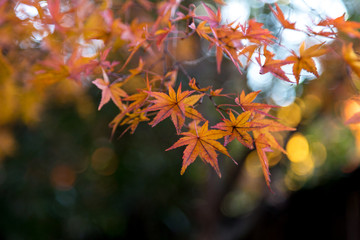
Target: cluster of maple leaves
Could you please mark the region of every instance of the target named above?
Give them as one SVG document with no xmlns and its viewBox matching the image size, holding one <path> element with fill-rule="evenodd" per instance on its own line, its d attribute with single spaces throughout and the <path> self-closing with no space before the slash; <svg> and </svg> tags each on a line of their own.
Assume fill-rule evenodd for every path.
<svg viewBox="0 0 360 240">
<path fill-rule="evenodd" d="M 85 9 L 89 1 L 81 0 L 75 7 L 61 8 L 61 0 L 48 0 L 46 10 L 38 1 L 22 0 L 20 2 L 36 8 L 39 13 L 36 21 L 43 23 L 42 31 L 49 35 L 41 41 L 51 50 L 44 61 L 35 67 L 36 76 L 31 81 L 36 86 L 52 85 L 66 78 L 80 82 L 85 76 L 103 75 L 92 82 L 101 90 L 102 95 L 98 110 L 111 101 L 117 106 L 119 112 L 110 124 L 113 136 L 120 127 L 123 134 L 129 131 L 133 134 L 140 122 L 147 122 L 153 127 L 169 117 L 173 123 L 176 134 L 182 136 L 168 150 L 185 146 L 181 174 L 198 157 L 211 165 L 221 177 L 218 161 L 218 152 L 230 158 L 236 163 L 227 150 L 227 144 L 236 140 L 249 149 L 256 148 L 263 170 L 267 185 L 270 186 L 270 177 L 268 161 L 266 153 L 275 149 L 286 152 L 273 136 L 274 132 L 296 130 L 280 123 L 269 112 L 277 106 L 256 102 L 256 98 L 260 92 L 223 93 L 221 89 L 215 89 L 211 86 L 203 86 L 201 79 L 195 79 L 189 75 L 181 61 L 177 59 L 171 47 L 181 40 L 192 37 L 209 42 L 209 49 L 214 49 L 217 69 L 220 73 L 224 56 L 228 57 L 241 74 L 249 63 L 257 63 L 260 67 L 260 74 L 270 73 L 280 80 L 293 83 L 281 67 L 292 64 L 292 74 L 296 81 L 292 84 L 298 84 L 303 70 L 320 77 L 313 58 L 322 56 L 334 50 L 323 42 L 310 46 L 303 42 L 298 51 L 288 50 L 288 57 L 279 60 L 272 48 L 284 48 L 277 37 L 260 22 L 252 18 L 244 23 L 226 23 L 222 20 L 220 8 L 225 3 L 221 0 L 214 0 L 217 10 L 204 3 L 197 6 L 193 4 L 186 6 L 179 0 L 160 1 L 156 4 L 147 0 L 122 1 L 119 8 L 113 8 L 111 1 L 106 1 L 100 6 L 89 11 L 77 7 L 81 6 Z M 360 23 L 346 21 L 344 15 L 334 19 L 327 18 L 318 22 L 317 26 L 323 26 L 322 31 L 316 31 L 310 28 L 306 31 L 297 29 L 296 24 L 288 21 L 277 3 L 273 5 L 266 5 L 281 25 L 282 29 L 305 32 L 309 38 L 325 37 L 331 39 L 339 39 L 343 45 L 343 50 L 339 55 L 360 78 L 360 56 L 354 52 L 352 43 L 339 38 L 339 33 L 353 38 L 360 38 Z M 102 40 L 103 46 L 96 57 L 84 57 L 80 44 L 73 44 L 71 49 L 56 50 L 59 39 L 66 44 L 74 42 L 75 36 L 85 41 Z M 209 120 L 197 109 L 207 98 L 219 114 L 219 122 L 209 126 Z M 143 82 L 143 87 L 132 93 L 126 91 L 123 85 L 140 78 Z M 153 19 L 137 17 L 129 17 L 132 8 L 141 8 L 143 12 L 155 13 Z M 108 56 L 111 51 L 120 52 L 127 57 L 118 61 L 109 61 Z M 177 75 L 180 70 L 188 79 L 188 84 L 178 83 Z M 228 102 L 223 104 L 215 104 L 220 97 Z M 0 5 L 5 9 L 6 1 L 0 1 Z M 198 8 L 202 8 L 204 13 L 200 14 L 196 13 Z M 360 117 L 356 116 L 350 122 L 359 121 Z M 48 25 L 54 26 L 53 32 L 49 31 Z"/>
</svg>

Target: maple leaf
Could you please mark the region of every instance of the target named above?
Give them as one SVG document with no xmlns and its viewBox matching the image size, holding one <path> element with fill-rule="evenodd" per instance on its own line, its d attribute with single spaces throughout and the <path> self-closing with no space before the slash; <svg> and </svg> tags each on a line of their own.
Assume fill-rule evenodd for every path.
<svg viewBox="0 0 360 240">
<path fill-rule="evenodd" d="M 358 112 L 356 113 L 347 120 L 346 119 L 345 124 L 356 124 L 360 123 L 360 112 Z"/>
<path fill-rule="evenodd" d="M 248 53 L 247 58 L 247 65 L 250 62 L 251 58 L 255 51 L 259 46 L 257 45 L 250 45 L 245 47 L 238 53 L 239 57 L 240 55 L 244 55 Z"/>
<path fill-rule="evenodd" d="M 196 31 L 197 34 L 201 37 L 209 41 L 211 41 L 211 39 L 208 34 L 212 33 L 210 27 L 206 25 L 208 23 L 205 21 L 200 22 L 196 27 L 194 23 L 193 22 L 190 26 L 189 24 L 189 28 L 190 28 Z"/>
<path fill-rule="evenodd" d="M 150 96 L 154 97 L 156 99 L 151 101 L 154 105 L 147 108 L 147 111 L 159 111 L 150 124 L 151 126 L 155 126 L 160 122 L 169 117 L 170 117 L 175 126 L 176 130 L 178 134 L 180 133 L 185 121 L 185 116 L 194 119 L 198 118 L 203 119 L 203 118 L 199 112 L 192 108 L 194 104 L 200 100 L 200 98 L 204 96 L 204 94 L 193 95 L 189 96 L 195 91 L 187 91 L 181 92 L 181 83 L 176 94 L 173 88 L 169 85 L 169 95 L 161 92 L 148 92 Z"/>
<path fill-rule="evenodd" d="M 195 79 L 196 78 L 192 78 L 189 82 L 189 86 L 194 90 L 202 92 L 204 92 L 210 89 L 212 87 L 210 86 L 209 86 L 205 88 L 200 88 L 198 84 Z"/>
<path fill-rule="evenodd" d="M 120 113 L 109 123 L 109 127 L 112 128 L 111 136 L 111 140 L 112 139 L 117 128 L 122 121 L 124 117 L 125 117 L 128 112 L 127 109 L 127 105 L 120 103 L 119 107 Z"/>
<path fill-rule="evenodd" d="M 208 122 L 207 120 L 201 128 L 195 127 L 195 132 L 184 132 L 180 134 L 185 136 L 181 138 L 165 151 L 171 150 L 177 148 L 181 146 L 187 145 L 184 151 L 183 156 L 183 162 L 181 170 L 181 174 L 183 174 L 188 166 L 195 161 L 198 155 L 204 162 L 209 163 L 215 170 L 219 177 L 221 177 L 220 168 L 219 170 L 217 155 L 216 151 L 220 152 L 232 159 L 236 163 L 234 159 L 230 155 L 225 147 L 220 143 L 216 140 L 221 138 L 224 136 L 224 132 L 220 130 L 208 130 Z"/>
<path fill-rule="evenodd" d="M 254 128 L 253 133 L 255 141 L 255 145 L 262 167 L 265 179 L 268 186 L 270 189 L 270 176 L 267 155 L 266 157 L 266 152 L 273 151 L 270 149 L 276 149 L 282 151 L 285 155 L 286 152 L 280 145 L 275 138 L 270 132 L 287 131 L 293 131 L 297 129 L 286 126 L 278 122 L 271 119 L 264 119 L 265 115 L 261 114 L 253 114 L 253 122 L 254 126 L 259 123 L 260 128 Z"/>
<path fill-rule="evenodd" d="M 293 50 L 292 53 L 293 55 L 288 57 L 284 60 L 289 61 L 290 61 L 294 63 L 293 68 L 293 73 L 296 79 L 297 84 L 299 84 L 300 74 L 302 69 L 314 74 L 318 79 L 319 75 L 316 68 L 314 60 L 311 58 L 316 57 L 318 57 L 326 53 L 327 49 L 322 48 L 323 44 L 320 44 L 314 45 L 309 48 L 305 49 L 305 41 L 301 44 L 299 52 L 299 57 Z"/>
<path fill-rule="evenodd" d="M 161 47 L 161 46 L 166 38 L 171 32 L 175 30 L 175 26 L 171 24 L 170 20 L 168 23 L 168 27 L 164 28 L 165 29 L 160 29 L 155 32 L 156 38 L 156 44 L 159 50 Z"/>
<path fill-rule="evenodd" d="M 247 39 L 251 42 L 258 44 L 262 43 L 267 44 L 271 44 L 276 37 L 272 35 L 270 31 L 268 29 L 264 29 L 262 28 L 264 24 L 258 22 L 253 19 L 252 19 L 247 22 L 247 25 L 245 25 L 241 26 L 241 27 L 243 34 L 243 39 Z"/>
<path fill-rule="evenodd" d="M 126 97 L 127 93 L 119 87 L 123 84 L 121 83 L 110 83 L 107 75 L 103 69 L 102 68 L 103 78 L 104 79 L 97 79 L 92 82 L 95 85 L 101 90 L 102 90 L 102 95 L 98 110 L 100 110 L 104 104 L 106 104 L 111 99 L 119 108 L 121 104 L 121 97 Z"/>
<path fill-rule="evenodd" d="M 345 12 L 343 15 L 339 17 L 334 19 L 330 18 L 328 18 L 319 22 L 318 25 L 319 26 L 327 26 L 331 25 L 337 28 L 338 30 L 347 34 L 351 37 L 353 37 L 360 38 L 360 32 L 355 29 L 360 29 L 360 23 L 358 22 L 350 21 L 346 21 L 345 18 Z"/>
<path fill-rule="evenodd" d="M 111 61 L 106 60 L 107 57 L 111 49 L 112 48 L 108 48 L 103 51 L 99 53 L 99 57 L 98 64 L 102 67 L 106 69 L 114 70 L 113 69 L 114 67 L 120 63 L 117 61 L 109 62 Z"/>
<path fill-rule="evenodd" d="M 229 94 L 221 94 L 221 93 L 223 89 L 223 88 L 219 89 L 214 89 L 216 90 L 210 89 L 210 96 L 213 97 L 217 97 L 222 96 L 229 97 Z"/>
<path fill-rule="evenodd" d="M 150 45 L 147 40 L 148 35 L 147 28 L 148 27 L 146 23 L 138 23 L 138 19 L 134 19 L 130 25 L 119 23 L 118 27 L 121 31 L 120 37 L 122 40 L 129 41 L 128 47 L 131 52 L 128 57 L 119 71 L 120 72 L 125 69 L 125 68 L 135 54 L 141 47 L 145 50 L 149 49 Z"/>
<path fill-rule="evenodd" d="M 61 10 L 61 1 L 59 0 L 49 0 L 47 1 L 49 13 L 50 14 L 49 18 L 45 19 L 44 20 L 45 23 L 50 24 L 54 24 L 56 29 L 57 30 L 62 33 L 65 33 L 65 29 L 61 24 L 62 20 L 65 15 L 65 13 L 62 13 Z"/>
<path fill-rule="evenodd" d="M 349 119 L 345 121 L 345 124 L 356 124 L 360 123 L 360 112 L 356 112 L 358 113 L 353 114 Z M 359 96 L 351 98 L 356 101 L 358 103 L 360 103 L 360 97 Z"/>
<path fill-rule="evenodd" d="M 143 62 L 142 58 L 139 59 L 139 63 L 138 67 L 137 67 L 133 69 L 129 69 L 129 72 L 132 74 L 128 77 L 132 77 L 137 75 L 142 72 L 144 65 L 144 60 Z"/>
<path fill-rule="evenodd" d="M 222 130 L 226 132 L 224 145 L 226 146 L 229 142 L 233 141 L 235 138 L 241 143 L 245 146 L 251 149 L 253 148 L 253 140 L 251 136 L 248 132 L 254 130 L 254 129 L 250 120 L 251 115 L 252 115 L 250 111 L 247 111 L 240 114 L 235 118 L 235 117 L 231 111 L 229 114 L 230 119 L 223 119 L 223 121 L 212 127 L 215 128 Z"/>
<path fill-rule="evenodd" d="M 158 17 L 153 25 L 153 29 L 157 29 L 159 25 L 160 25 L 163 23 L 167 24 L 171 17 L 176 11 L 176 10 L 179 6 L 181 1 L 177 0 L 166 0 L 168 1 L 163 1 L 158 4 Z"/>
<path fill-rule="evenodd" d="M 261 127 L 253 129 L 254 138 L 256 138 L 260 135 L 264 135 L 264 139 L 266 139 L 267 144 L 272 148 L 279 150 L 286 154 L 286 152 L 277 141 L 271 133 L 271 132 L 288 131 L 293 131 L 297 129 L 289 127 L 288 127 L 274 120 L 265 118 L 265 115 L 257 113 L 253 115 L 253 120 L 252 120 L 255 127 L 258 123 Z"/>
<path fill-rule="evenodd" d="M 112 130 L 111 136 L 112 138 L 116 130 L 119 125 L 130 124 L 130 126 L 122 133 L 120 137 L 127 131 L 131 128 L 131 134 L 134 132 L 139 122 L 146 121 L 150 120 L 145 116 L 145 111 L 139 108 L 144 106 L 147 102 L 149 95 L 147 91 L 143 89 L 137 89 L 138 92 L 123 99 L 125 101 L 132 101 L 132 103 L 128 105 L 121 103 L 120 108 L 120 113 L 110 122 L 109 126 Z M 150 90 L 150 86 L 147 78 L 147 89 Z M 123 118 L 128 117 L 125 119 Z"/>
<path fill-rule="evenodd" d="M 261 134 L 255 138 L 255 144 L 258 156 L 262 166 L 263 174 L 265 178 L 266 183 L 270 190 L 271 190 L 270 185 L 271 180 L 270 177 L 270 173 L 269 168 L 268 159 L 266 155 L 266 152 L 272 152 L 272 151 L 269 144 L 268 145 L 267 140 L 263 134 Z"/>
<path fill-rule="evenodd" d="M 138 93 L 136 93 L 123 99 L 125 101 L 134 101 L 127 107 L 128 111 L 132 111 L 138 109 L 144 105 L 146 103 L 149 96 L 148 92 L 144 90 L 140 89 L 139 88 Z"/>
<path fill-rule="evenodd" d="M 290 23 L 287 19 L 286 20 L 282 11 L 278 5 L 279 4 L 275 3 L 276 11 L 273 9 L 271 5 L 269 5 L 269 7 L 272 12 L 284 28 L 296 30 L 295 27 L 295 23 Z"/>
<path fill-rule="evenodd" d="M 228 26 L 224 26 L 213 31 L 214 37 L 214 39 L 210 39 L 212 43 L 212 45 L 216 45 L 216 51 L 217 69 L 218 73 L 220 73 L 220 69 L 223 56 L 224 52 L 229 57 L 236 67 L 241 74 L 240 66 L 242 66 L 242 64 L 239 58 L 238 57 L 237 47 L 242 47 L 242 44 L 240 40 L 243 36 L 241 33 L 233 30 L 228 30 Z"/>
<path fill-rule="evenodd" d="M 124 135 L 130 128 L 131 130 L 130 134 L 131 133 L 132 135 L 135 131 L 139 123 L 145 121 L 149 121 L 149 118 L 147 118 L 143 110 L 137 109 L 135 111 L 131 113 L 127 113 L 125 119 L 121 121 L 120 126 L 127 124 L 129 125 L 129 127 L 123 131 L 120 137 Z"/>
<path fill-rule="evenodd" d="M 196 18 L 207 22 L 210 26 L 212 28 L 219 26 L 221 22 L 221 13 L 220 8 L 217 9 L 217 13 L 216 13 L 209 7 L 204 3 L 202 3 L 203 6 L 207 14 L 207 16 L 193 16 Z"/>
<path fill-rule="evenodd" d="M 266 109 L 277 108 L 278 106 L 271 105 L 260 103 L 253 102 L 257 96 L 261 91 L 261 90 L 253 92 L 248 93 L 250 94 L 245 95 L 244 89 L 239 96 L 235 99 L 235 103 L 239 105 L 243 110 L 244 111 L 253 111 L 267 115 L 267 113 L 260 110 L 262 109 Z"/>
<path fill-rule="evenodd" d="M 270 72 L 272 74 L 276 77 L 282 80 L 289 82 L 291 82 L 288 78 L 285 73 L 281 68 L 281 66 L 289 64 L 293 62 L 294 61 L 284 60 L 280 60 L 274 59 L 272 58 L 276 55 L 275 54 L 267 50 L 265 45 L 264 50 L 264 55 L 266 59 L 265 60 L 264 64 L 261 64 L 260 55 L 259 53 L 259 57 L 255 57 L 258 63 L 261 67 L 260 72 L 260 74 L 265 74 Z"/>
<path fill-rule="evenodd" d="M 343 46 L 342 51 L 343 57 L 345 61 L 359 78 L 360 76 L 360 56 L 355 53 L 353 49 L 353 43 L 349 43 L 349 44 Z"/>
</svg>

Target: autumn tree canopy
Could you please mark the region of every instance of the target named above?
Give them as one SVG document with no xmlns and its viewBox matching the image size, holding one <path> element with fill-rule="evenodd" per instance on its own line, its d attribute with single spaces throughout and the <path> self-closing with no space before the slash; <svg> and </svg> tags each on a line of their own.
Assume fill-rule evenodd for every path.
<svg viewBox="0 0 360 240">
<path fill-rule="evenodd" d="M 166 151 L 178 148 L 183 150 L 181 175 L 197 158 L 210 164 L 220 178 L 221 172 L 218 161 L 218 153 L 237 164 L 237 159 L 232 157 L 228 149 L 229 144 L 236 141 L 250 150 L 255 149 L 261 164 L 266 183 L 270 188 L 270 176 L 268 154 L 274 150 L 286 154 L 283 144 L 286 134 L 296 130 L 295 126 L 289 126 L 274 114 L 281 108 L 273 101 L 265 102 L 258 101 L 262 91 L 252 91 L 247 88 L 236 91 L 221 88 L 191 74 L 187 67 L 196 65 L 209 58 L 214 59 L 217 73 L 223 73 L 224 62 L 231 62 L 240 79 L 251 67 L 257 66 L 260 75 L 270 74 L 273 78 L 292 86 L 302 85 L 307 78 L 320 78 L 319 65 L 320 60 L 330 57 L 343 64 L 354 77 L 360 77 L 359 56 L 356 52 L 360 23 L 347 20 L 346 14 L 335 17 L 320 17 L 314 12 L 308 12 L 307 18 L 311 19 L 314 25 L 304 27 L 288 18 L 282 9 L 286 7 L 279 3 L 263 4 L 263 8 L 272 14 L 273 27 L 254 17 L 242 22 L 224 20 L 221 11 L 226 2 L 219 0 L 192 3 L 178 0 L 156 1 L 141 0 L 131 1 L 90 1 L 86 0 L 70 1 L 53 0 L 43 1 L 22 0 L 18 1 L 2 0 L 0 4 L 0 44 L 1 52 L 0 59 L 1 125 L 6 126 L 17 120 L 30 125 L 37 122 L 46 103 L 55 98 L 61 101 L 75 101 L 80 113 L 85 114 L 91 107 L 85 90 L 95 85 L 99 92 L 99 115 L 108 103 L 116 106 L 118 113 L 109 124 L 114 141 L 125 134 L 137 134 L 138 124 L 146 124 L 155 127 L 163 121 L 173 121 L 173 134 L 178 135 L 178 140 L 169 146 Z M 283 31 L 297 32 L 307 36 L 300 45 L 288 46 L 283 44 L 281 35 Z M 346 123 L 353 124 L 360 121 L 360 115 L 356 113 Z M 282 143 L 277 139 L 282 133 Z M 185 53 L 192 53 L 190 60 Z M 206 49 L 202 56 L 200 48 Z"/>
</svg>

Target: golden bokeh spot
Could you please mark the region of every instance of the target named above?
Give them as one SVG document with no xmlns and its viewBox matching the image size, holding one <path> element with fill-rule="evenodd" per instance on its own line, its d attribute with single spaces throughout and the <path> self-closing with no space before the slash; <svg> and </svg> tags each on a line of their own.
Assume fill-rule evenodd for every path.
<svg viewBox="0 0 360 240">
<path fill-rule="evenodd" d="M 305 177 L 312 175 L 312 174 L 314 170 L 314 162 L 310 154 L 308 157 L 302 161 L 300 162 L 291 162 L 290 168 L 296 175 L 301 176 L 307 176 Z"/>
<path fill-rule="evenodd" d="M 314 142 L 313 144 L 312 142 L 311 149 L 313 150 L 311 150 L 315 166 L 318 167 L 322 165 L 323 165 L 326 160 L 327 156 L 327 150 L 323 143 L 319 142 Z"/>
<path fill-rule="evenodd" d="M 106 176 L 112 175 L 116 170 L 118 165 L 117 159 L 115 156 L 115 154 L 113 149 L 108 147 L 102 147 L 95 150 L 91 157 L 91 166 L 98 174 Z"/>
<path fill-rule="evenodd" d="M 291 127 L 295 127 L 300 123 L 302 116 L 302 111 L 300 107 L 297 103 L 294 103 L 286 107 L 282 107 L 277 113 L 277 116 L 283 124 L 284 124 Z"/>
<path fill-rule="evenodd" d="M 294 133 L 288 142 L 286 146 L 286 150 L 288 154 L 288 158 L 293 162 L 301 162 L 307 159 L 307 158 L 309 154 L 309 145 L 307 139 L 300 133 Z"/>
<path fill-rule="evenodd" d="M 262 167 L 258 156 L 256 151 L 251 151 L 247 156 L 245 160 L 245 168 L 251 177 L 259 177 L 263 174 L 262 171 Z"/>
<path fill-rule="evenodd" d="M 51 172 L 50 177 L 52 185 L 59 190 L 68 190 L 72 188 L 75 182 L 76 178 L 76 174 L 74 169 L 67 165 L 62 164 L 54 167 Z"/>
</svg>

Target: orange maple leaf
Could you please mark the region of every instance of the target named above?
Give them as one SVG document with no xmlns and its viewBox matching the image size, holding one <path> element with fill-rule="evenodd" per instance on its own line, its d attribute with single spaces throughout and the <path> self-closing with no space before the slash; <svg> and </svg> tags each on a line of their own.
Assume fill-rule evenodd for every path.
<svg viewBox="0 0 360 240">
<path fill-rule="evenodd" d="M 102 68 L 103 78 L 103 79 L 98 78 L 92 82 L 95 85 L 101 90 L 102 90 L 102 96 L 98 109 L 99 110 L 101 109 L 103 105 L 107 103 L 111 99 L 119 108 L 121 104 L 121 97 L 126 97 L 127 93 L 119 87 L 124 83 L 119 82 L 117 83 L 110 83 L 108 76 Z"/>
<path fill-rule="evenodd" d="M 265 115 L 261 114 L 254 114 L 253 119 L 253 123 L 255 127 L 257 123 L 262 127 L 256 128 L 253 130 L 253 134 L 255 141 L 255 146 L 257 150 L 258 155 L 261 162 L 265 179 L 268 186 L 270 187 L 270 176 L 268 164 L 268 160 L 266 154 L 268 152 L 272 149 L 276 149 L 281 151 L 285 154 L 287 153 L 270 132 L 287 131 L 293 131 L 297 129 L 286 126 L 278 122 L 271 119 L 264 119 Z"/>
<path fill-rule="evenodd" d="M 353 114 L 349 119 L 345 121 L 345 124 L 356 124 L 360 123 L 360 112 L 356 112 L 358 113 Z M 356 101 L 359 105 L 360 101 L 360 96 L 356 96 L 356 97 L 351 98 Z"/>
<path fill-rule="evenodd" d="M 242 25 L 241 27 L 243 34 L 243 39 L 247 39 L 251 42 L 258 44 L 262 43 L 265 44 L 271 44 L 276 37 L 272 35 L 270 31 L 268 29 L 264 29 L 262 28 L 264 24 L 258 22 L 253 19 L 250 19 L 247 23 L 247 25 Z"/>
<path fill-rule="evenodd" d="M 237 140 L 245 146 L 251 149 L 253 148 L 253 140 L 251 136 L 248 132 L 254 130 L 253 124 L 250 120 L 250 118 L 252 114 L 249 110 L 240 114 L 235 118 L 235 117 L 231 111 L 229 114 L 230 119 L 223 119 L 223 121 L 212 127 L 215 128 L 225 131 L 225 140 L 224 144 L 225 146 L 236 138 Z"/>
<path fill-rule="evenodd" d="M 127 97 L 122 100 L 127 101 L 134 101 L 129 105 L 121 104 L 119 108 L 120 109 L 120 113 L 113 119 L 109 125 L 109 127 L 113 129 L 112 130 L 111 136 L 112 138 L 116 130 L 119 125 L 130 124 L 131 131 L 131 135 L 134 132 L 138 124 L 143 121 L 147 121 L 149 120 L 145 115 L 145 111 L 141 109 L 140 108 L 147 103 L 147 98 L 148 100 L 149 95 L 145 90 L 141 89 L 137 93 Z M 121 135 L 120 137 L 127 131 L 130 129 L 128 127 Z M 123 118 L 128 117 L 125 119 Z"/>
<path fill-rule="evenodd" d="M 195 161 L 198 155 L 205 162 L 209 163 L 215 170 L 219 177 L 221 177 L 220 168 L 219 170 L 217 155 L 216 151 L 220 152 L 232 159 L 236 163 L 234 159 L 230 156 L 226 148 L 220 143 L 216 140 L 221 138 L 224 136 L 224 132 L 220 130 L 208 130 L 208 122 L 207 120 L 201 128 L 195 127 L 195 132 L 186 132 L 180 133 L 185 136 L 181 138 L 165 151 L 171 150 L 177 148 L 181 146 L 187 145 L 184 151 L 183 158 L 183 162 L 181 172 L 182 175 L 188 166 Z"/>
<path fill-rule="evenodd" d="M 138 93 L 136 93 L 123 99 L 125 101 L 134 101 L 128 106 L 127 111 L 132 111 L 138 109 L 144 105 L 146 103 L 149 96 L 148 92 L 142 89 L 140 89 L 139 88 Z"/>
<path fill-rule="evenodd" d="M 263 127 L 259 128 L 254 128 L 253 132 L 254 134 L 254 138 L 256 138 L 260 135 L 263 135 L 270 147 L 281 151 L 285 154 L 286 154 L 286 152 L 277 141 L 273 135 L 272 136 L 271 132 L 288 131 L 293 131 L 297 129 L 289 127 L 288 127 L 274 120 L 270 119 L 264 119 L 265 115 L 261 114 L 255 114 L 253 119 L 253 123 L 255 127 L 257 123 L 258 124 Z"/>
<path fill-rule="evenodd" d="M 239 105 L 243 110 L 244 111 L 254 111 L 258 113 L 263 113 L 261 114 L 269 115 L 265 112 L 260 110 L 262 109 L 266 109 L 277 108 L 278 106 L 271 105 L 260 103 L 253 102 L 257 96 L 261 91 L 259 90 L 260 91 L 251 92 L 248 94 L 246 96 L 244 91 L 240 92 L 242 93 L 235 99 L 235 103 Z"/>
<path fill-rule="evenodd" d="M 360 29 L 360 23 L 358 22 L 350 21 L 346 21 L 345 18 L 345 12 L 343 15 L 339 17 L 334 19 L 330 18 L 328 18 L 318 23 L 318 26 L 328 26 L 332 25 L 340 31 L 345 33 L 352 37 L 360 38 L 360 32 L 355 29 Z"/>
<path fill-rule="evenodd" d="M 309 48 L 305 49 L 305 41 L 301 44 L 299 52 L 299 57 L 293 50 L 292 53 L 293 55 L 286 58 L 285 60 L 289 61 L 294 62 L 293 69 L 293 73 L 296 79 L 297 84 L 299 83 L 300 75 L 302 69 L 314 74 L 318 79 L 319 75 L 316 68 L 314 60 L 311 58 L 316 57 L 318 57 L 325 54 L 327 51 L 327 49 L 322 48 L 323 44 L 320 44 L 314 45 Z"/>
<path fill-rule="evenodd" d="M 189 25 L 190 28 L 196 31 L 199 36 L 209 41 L 211 41 L 211 39 L 208 34 L 212 33 L 210 27 L 206 25 L 208 23 L 205 21 L 201 21 L 196 27 L 194 23 L 193 23 Z"/>
<path fill-rule="evenodd" d="M 286 19 L 285 18 L 283 13 L 281 9 L 278 5 L 279 4 L 275 3 L 276 11 L 269 5 L 269 7 L 272 12 L 284 28 L 296 30 L 295 27 L 295 23 L 291 23 Z"/>
<path fill-rule="evenodd" d="M 265 74 L 270 72 L 272 74 L 276 77 L 282 80 L 289 82 L 291 82 L 288 78 L 285 73 L 281 68 L 281 66 L 286 65 L 292 63 L 292 61 L 286 60 L 280 60 L 274 59 L 272 58 L 276 55 L 275 54 L 267 50 L 265 45 L 264 50 L 264 55 L 266 59 L 265 60 L 264 64 L 261 64 L 260 56 L 255 58 L 261 67 L 260 72 L 260 74 Z"/>
<path fill-rule="evenodd" d="M 121 121 L 120 126 L 127 124 L 130 126 L 124 130 L 120 136 L 120 137 L 124 135 L 129 129 L 131 129 L 131 133 L 132 135 L 135 131 L 139 123 L 145 121 L 149 121 L 149 118 L 146 117 L 144 111 L 140 110 L 142 109 L 138 109 L 131 113 L 127 113 L 125 119 Z"/>
<path fill-rule="evenodd" d="M 194 90 L 202 92 L 208 91 L 211 87 L 212 86 L 209 86 L 205 88 L 200 88 L 198 84 L 195 79 L 196 78 L 192 78 L 189 82 L 189 86 Z"/>
<path fill-rule="evenodd" d="M 228 97 L 229 99 L 229 94 L 223 94 L 221 93 L 223 89 L 223 88 L 219 89 L 214 89 L 216 90 L 210 89 L 210 94 L 208 94 L 212 97 L 221 97 L 219 96 Z"/>
<path fill-rule="evenodd" d="M 356 124 L 360 123 L 360 112 L 358 112 L 356 113 L 349 118 L 349 119 L 345 121 L 345 124 Z"/>
<path fill-rule="evenodd" d="M 272 151 L 269 144 L 268 145 L 267 140 L 263 134 L 259 135 L 255 138 L 255 144 L 257 152 L 258 155 L 261 163 L 263 172 L 267 186 L 271 189 L 270 186 L 271 179 L 270 178 L 270 174 L 268 160 L 266 153 L 267 152 L 272 152 Z"/>
<path fill-rule="evenodd" d="M 171 24 L 171 21 L 168 22 L 168 27 L 164 28 L 165 29 L 160 29 L 155 32 L 156 39 L 156 44 L 159 50 L 161 47 L 164 41 L 169 34 L 175 30 L 175 26 Z"/>
<path fill-rule="evenodd" d="M 169 85 L 169 95 L 161 92 L 148 92 L 150 96 L 154 97 L 156 99 L 151 101 L 154 105 L 147 108 L 147 111 L 159 111 L 150 124 L 151 126 L 155 126 L 160 122 L 169 117 L 170 117 L 175 126 L 176 130 L 178 134 L 180 133 L 185 121 L 185 117 L 193 119 L 204 119 L 200 113 L 192 107 L 196 103 L 204 96 L 204 94 L 200 94 L 189 96 L 195 91 L 187 91 L 181 92 L 181 83 L 176 94 L 173 88 Z"/>
<path fill-rule="evenodd" d="M 345 61 L 359 78 L 360 76 L 360 56 L 354 52 L 353 47 L 353 43 L 349 43 L 349 44 L 343 46 L 342 51 L 343 57 Z"/>
<path fill-rule="evenodd" d="M 216 53 L 217 69 L 218 73 L 220 73 L 220 69 L 223 56 L 224 52 L 228 56 L 236 67 L 239 72 L 241 73 L 240 67 L 242 67 L 242 64 L 238 56 L 237 48 L 243 44 L 239 41 L 243 36 L 244 35 L 240 32 L 234 30 L 236 29 L 232 29 L 228 27 L 232 25 L 226 25 L 228 26 L 223 26 L 214 30 L 213 29 L 214 39 L 209 39 L 212 41 L 212 45 L 216 45 Z"/>
<path fill-rule="evenodd" d="M 239 52 L 239 56 L 243 55 L 247 57 L 247 63 L 249 63 L 251 59 L 251 58 L 255 51 L 259 46 L 257 45 L 249 45 L 245 47 Z"/>
</svg>

